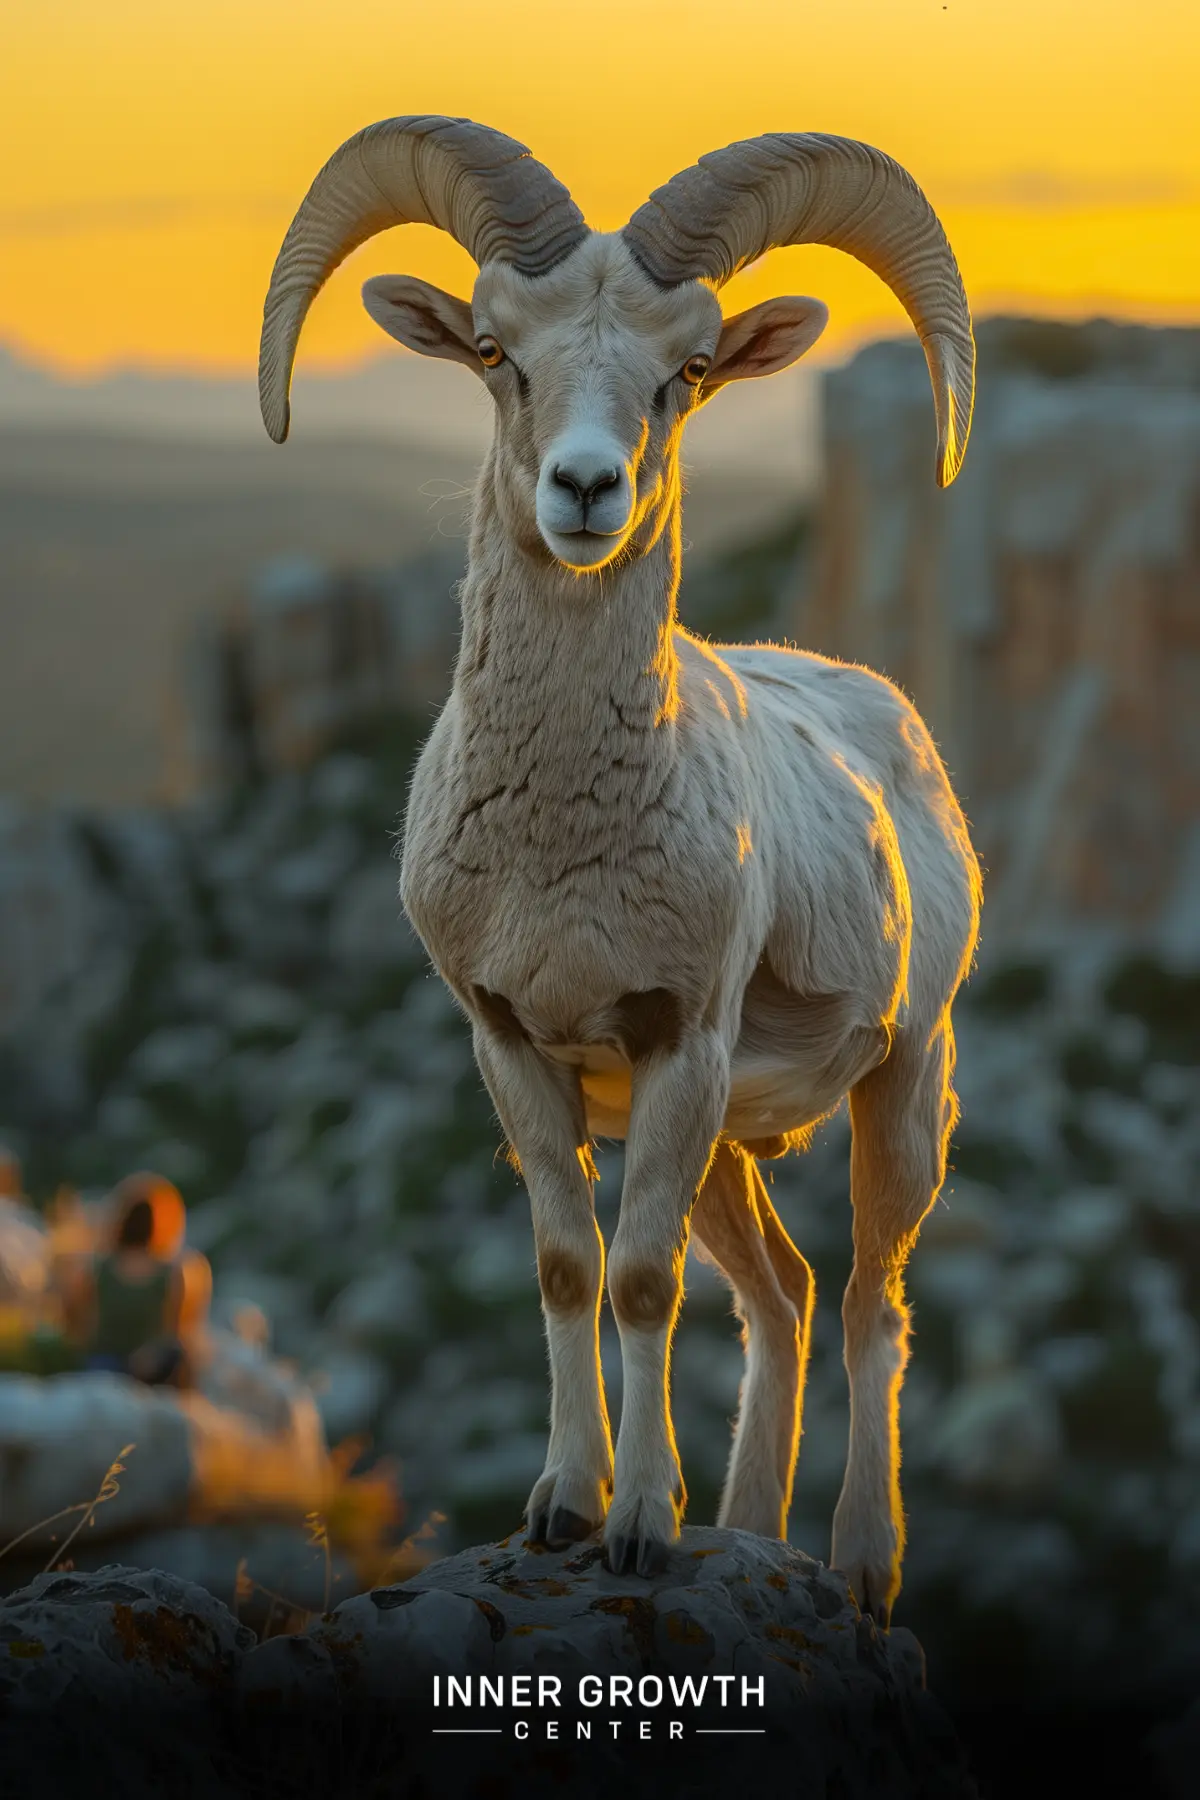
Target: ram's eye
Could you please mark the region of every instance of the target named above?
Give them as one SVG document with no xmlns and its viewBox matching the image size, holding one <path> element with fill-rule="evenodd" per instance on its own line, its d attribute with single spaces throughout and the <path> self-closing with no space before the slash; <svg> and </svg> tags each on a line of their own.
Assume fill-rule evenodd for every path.
<svg viewBox="0 0 1200 1800">
<path fill-rule="evenodd" d="M 682 377 L 689 385 L 698 386 L 709 371 L 711 359 L 703 355 L 698 355 L 688 359 L 681 371 Z"/>
<path fill-rule="evenodd" d="M 477 341 L 477 351 L 484 366 L 493 369 L 505 360 L 505 354 L 499 343 L 491 336 L 482 336 Z"/>
</svg>

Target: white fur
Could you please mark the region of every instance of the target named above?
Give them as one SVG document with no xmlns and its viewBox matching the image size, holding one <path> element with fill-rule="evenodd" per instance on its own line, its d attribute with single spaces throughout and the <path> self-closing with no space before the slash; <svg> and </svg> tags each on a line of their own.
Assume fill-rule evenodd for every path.
<svg viewBox="0 0 1200 1800">
<path fill-rule="evenodd" d="M 412 788 L 403 854 L 403 901 L 432 958 L 472 1021 L 477 1060 L 530 1188 L 554 1392 L 549 1457 L 528 1508 L 536 1532 L 567 1539 L 604 1519 L 610 1561 L 652 1569 L 676 1534 L 684 1497 L 669 1408 L 669 1356 L 690 1223 L 735 1284 L 747 1333 L 747 1373 L 721 1521 L 783 1535 L 795 1461 L 812 1298 L 811 1275 L 771 1209 L 753 1155 L 793 1145 L 848 1092 L 852 1095 L 855 1264 L 844 1307 L 853 1425 L 833 1552 L 863 1607 L 885 1623 L 899 1582 L 898 1396 L 905 1354 L 904 1260 L 941 1182 L 953 1110 L 950 1002 L 972 958 L 980 881 L 963 820 L 930 737 L 908 701 L 877 674 L 769 645 L 713 648 L 676 624 L 681 492 L 677 451 L 686 415 L 728 379 L 773 372 L 803 352 L 824 321 L 817 302 L 775 301 L 724 325 L 709 286 L 655 287 L 618 238 L 594 234 L 549 274 L 532 281 L 496 264 L 482 269 L 470 306 L 393 277 L 371 284 L 373 315 L 406 341 L 476 366 L 475 336 L 495 337 L 507 358 L 484 376 L 496 402 L 496 436 L 479 481 L 463 596 L 463 637 L 451 695 L 422 754 Z M 591 1205 L 591 1137 L 627 1139 L 626 1183 L 607 1273 L 623 1346 L 624 1406 L 614 1460 L 595 1345 L 605 1264 Z M 592 520 L 551 477 L 565 460 L 583 480 L 610 466 L 619 472 Z M 679 373 L 696 354 L 712 360 L 699 393 Z"/>
</svg>

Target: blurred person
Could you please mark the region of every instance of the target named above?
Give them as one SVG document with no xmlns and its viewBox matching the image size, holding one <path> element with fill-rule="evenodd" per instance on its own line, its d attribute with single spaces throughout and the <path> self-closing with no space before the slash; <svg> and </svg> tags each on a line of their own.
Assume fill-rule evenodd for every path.
<svg viewBox="0 0 1200 1800">
<path fill-rule="evenodd" d="M 178 1269 L 181 1283 L 179 1333 L 192 1367 L 199 1360 L 206 1332 L 212 1295 L 212 1272 L 207 1257 L 186 1245 L 187 1207 L 177 1187 L 162 1175 L 149 1171 L 139 1171 L 124 1178 L 115 1188 L 110 1202 L 116 1230 L 124 1213 L 141 1199 L 149 1203 L 154 1218 L 148 1253 L 162 1262 Z"/>
<path fill-rule="evenodd" d="M 211 1269 L 205 1256 L 185 1247 L 186 1208 L 178 1189 L 164 1176 L 141 1170 L 121 1180 L 107 1203 L 114 1248 L 91 1268 L 86 1291 L 75 1308 L 77 1328 L 87 1347 L 90 1367 L 121 1367 L 139 1379 L 185 1385 L 202 1360 L 212 1286 Z M 131 1341 L 140 1332 L 147 1334 L 136 1346 Z"/>
<path fill-rule="evenodd" d="M 183 1384 L 186 1360 L 181 1332 L 184 1286 L 180 1263 L 154 1255 L 155 1209 L 152 1199 L 139 1193 L 118 1215 L 112 1249 L 94 1263 L 82 1322 L 86 1347 L 85 1368 L 126 1374 L 149 1385 Z"/>
<path fill-rule="evenodd" d="M 180 1335 L 186 1346 L 199 1343 L 207 1327 L 212 1296 L 212 1271 L 208 1260 L 201 1252 L 186 1245 L 186 1206 L 177 1188 L 160 1176 L 138 1176 L 129 1178 L 129 1184 L 148 1183 L 151 1191 L 147 1193 L 154 1211 L 155 1225 L 150 1245 L 151 1253 L 179 1268 L 182 1281 L 182 1296 L 180 1316 Z M 129 1191 L 139 1191 L 134 1184 Z"/>
</svg>

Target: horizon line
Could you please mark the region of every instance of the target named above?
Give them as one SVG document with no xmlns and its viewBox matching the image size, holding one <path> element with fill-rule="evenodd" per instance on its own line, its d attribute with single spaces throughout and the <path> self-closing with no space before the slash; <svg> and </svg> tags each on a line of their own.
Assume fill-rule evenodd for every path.
<svg viewBox="0 0 1200 1800">
<path fill-rule="evenodd" d="M 1200 329 L 1200 302 L 1136 302 L 1114 295 L 1086 295 L 1068 309 L 1039 303 L 1039 297 L 1016 291 L 985 296 L 972 310 L 975 327 L 1001 319 L 1083 326 L 1094 323 L 1168 330 Z M 252 383 L 257 379 L 257 361 L 248 359 L 243 363 L 188 364 L 181 362 L 140 362 L 124 357 L 76 367 L 24 344 L 17 335 L 0 334 L 0 356 L 65 388 L 92 389 L 114 379 L 133 378 L 150 382 L 176 380 L 210 385 Z M 848 324 L 841 336 L 804 359 L 809 367 L 826 367 L 850 360 L 869 344 L 913 335 L 902 322 L 883 316 Z M 401 359 L 424 363 L 431 360 L 397 343 L 361 352 L 352 359 L 312 360 L 297 365 L 295 380 L 337 381 L 361 374 L 381 363 Z"/>
</svg>

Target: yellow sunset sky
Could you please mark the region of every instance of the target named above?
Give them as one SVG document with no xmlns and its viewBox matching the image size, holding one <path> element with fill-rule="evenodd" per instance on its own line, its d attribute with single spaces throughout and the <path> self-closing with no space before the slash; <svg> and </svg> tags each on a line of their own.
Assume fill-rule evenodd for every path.
<svg viewBox="0 0 1200 1800">
<path fill-rule="evenodd" d="M 1018 309 L 1075 318 L 1100 312 L 1153 321 L 1200 321 L 1200 0 L 669 0 L 572 5 L 553 0 L 69 0 L 7 0 L 0 40 L 0 343 L 73 374 L 124 366 L 242 372 L 254 366 L 264 289 L 281 235 L 315 171 L 341 141 L 367 122 L 401 112 L 441 111 L 477 118 L 520 138 L 567 183 L 593 226 L 616 229 L 655 185 L 708 149 L 765 130 L 823 130 L 872 141 L 907 165 L 940 211 L 977 313 Z M 311 368 L 349 365 L 382 346 L 357 297 L 367 275 L 402 269 L 468 294 L 473 265 L 455 244 L 412 227 L 365 245 L 333 279 L 307 324 L 300 360 Z M 871 274 L 837 252 L 807 248 L 778 252 L 723 291 L 727 312 L 773 292 L 816 292 L 832 309 L 824 357 L 902 321 L 897 304 Z"/>
</svg>

